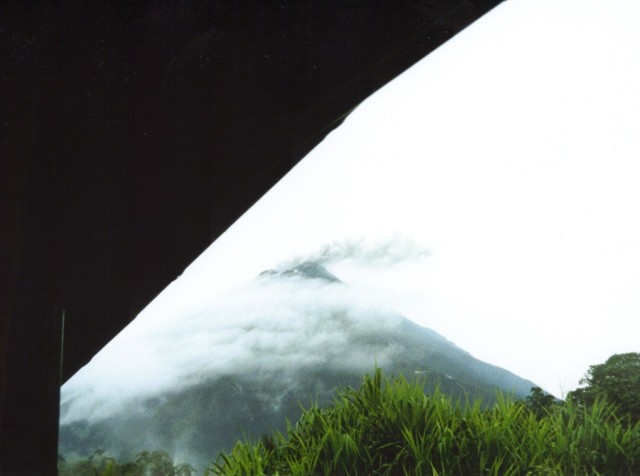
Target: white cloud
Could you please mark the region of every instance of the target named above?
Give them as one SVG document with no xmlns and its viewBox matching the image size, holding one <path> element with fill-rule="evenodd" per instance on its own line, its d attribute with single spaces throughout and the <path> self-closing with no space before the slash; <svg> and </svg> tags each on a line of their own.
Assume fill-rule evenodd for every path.
<svg viewBox="0 0 640 476">
<path fill-rule="evenodd" d="M 117 338 L 63 387 L 61 424 L 86 419 L 93 421 L 104 419 L 129 409 L 142 408 L 139 403 L 148 398 L 163 394 L 224 375 L 247 375 L 285 369 L 303 368 L 314 365 L 328 365 L 334 368 L 361 368 L 363 373 L 369 370 L 376 358 L 380 365 L 385 363 L 394 349 L 383 350 L 381 354 L 372 357 L 368 346 L 357 347 L 358 339 L 379 328 L 382 332 L 398 324 L 401 318 L 381 301 L 338 282 L 292 277 L 267 276 L 259 278 L 211 302 L 197 312 L 183 315 L 159 327 L 151 319 Z"/>
</svg>

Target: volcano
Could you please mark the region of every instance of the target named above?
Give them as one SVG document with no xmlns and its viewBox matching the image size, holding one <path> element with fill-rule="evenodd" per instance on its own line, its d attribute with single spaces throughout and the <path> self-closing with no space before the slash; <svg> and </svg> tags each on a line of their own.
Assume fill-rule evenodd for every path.
<svg viewBox="0 0 640 476">
<path fill-rule="evenodd" d="M 60 451 L 63 455 L 87 455 L 99 448 L 124 460 L 143 450 L 165 450 L 177 461 L 185 460 L 202 468 L 220 452 L 230 450 L 237 441 L 245 438 L 256 439 L 275 430 L 285 430 L 286 421 L 296 422 L 303 408 L 315 403 L 325 405 L 331 402 L 338 387 L 358 385 L 363 375 L 379 367 L 388 374 L 422 379 L 427 393 L 437 386 L 447 394 L 460 398 L 481 398 L 488 404 L 494 401 L 498 390 L 523 398 L 535 384 L 498 367 L 482 362 L 434 331 L 419 325 L 378 303 L 371 303 L 318 262 L 304 262 L 288 268 L 265 271 L 241 290 L 228 296 L 224 303 L 187 316 L 180 316 L 148 335 L 145 343 L 126 341 L 106 348 L 62 388 Z M 113 363 L 108 373 L 104 372 L 104 361 Z"/>
</svg>

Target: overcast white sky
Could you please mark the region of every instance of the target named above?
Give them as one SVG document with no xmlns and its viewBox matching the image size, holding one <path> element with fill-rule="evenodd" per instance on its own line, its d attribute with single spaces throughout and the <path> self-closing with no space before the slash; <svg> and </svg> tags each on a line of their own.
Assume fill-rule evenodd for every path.
<svg viewBox="0 0 640 476">
<path fill-rule="evenodd" d="M 508 0 L 362 103 L 350 117 L 190 266 L 110 346 L 126 335 L 142 339 L 147 331 L 198 310 L 226 292 L 253 279 L 260 272 L 292 258 L 312 254 L 326 244 L 359 241 L 370 251 L 385 243 L 397 252 L 428 248 L 430 256 L 388 267 L 362 259 L 337 261 L 327 267 L 339 277 L 387 302 L 411 319 L 433 329 L 481 359 L 508 369 L 560 396 L 575 387 L 589 365 L 601 362 L 614 353 L 640 351 L 640 27 L 640 3 L 636 0 Z"/>
</svg>

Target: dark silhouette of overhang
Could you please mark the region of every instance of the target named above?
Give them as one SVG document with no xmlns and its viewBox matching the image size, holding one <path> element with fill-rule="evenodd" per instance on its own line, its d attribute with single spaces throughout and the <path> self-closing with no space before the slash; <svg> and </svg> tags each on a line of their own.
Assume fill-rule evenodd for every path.
<svg viewBox="0 0 640 476">
<path fill-rule="evenodd" d="M 0 8 L 0 71 L 2 216 L 8 239 L 4 247 L 0 339 L 0 404 L 2 424 L 2 474 L 55 474 L 59 385 L 82 366 L 213 241 L 349 113 L 362 100 L 497 4 L 499 0 L 345 1 L 216 2 L 205 0 L 84 2 L 71 0 L 56 2 L 5 2 Z M 64 364 L 60 372 L 62 313 L 65 317 Z"/>
</svg>

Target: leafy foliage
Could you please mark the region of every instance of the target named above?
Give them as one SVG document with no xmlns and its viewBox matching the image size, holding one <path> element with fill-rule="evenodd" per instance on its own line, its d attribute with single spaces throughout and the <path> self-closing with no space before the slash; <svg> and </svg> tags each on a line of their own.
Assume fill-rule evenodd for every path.
<svg viewBox="0 0 640 476">
<path fill-rule="evenodd" d="M 628 415 L 633 422 L 640 422 L 640 353 L 613 354 L 605 363 L 591 366 L 585 376 L 580 382 L 584 386 L 569 393 L 568 398 L 576 404 L 590 406 L 600 399 L 617 406 L 620 414 Z"/>
<path fill-rule="evenodd" d="M 239 443 L 228 453 L 219 455 L 206 471 L 207 476 L 244 476 L 385 475 L 536 475 L 581 474 L 640 475 L 640 354 L 621 354 L 613 356 L 603 364 L 591 366 L 581 383 L 582 387 L 570 393 L 564 403 L 535 386 L 521 402 L 500 394 L 489 403 L 480 399 L 461 401 L 445 395 L 437 388 L 429 395 L 425 395 L 425 382 L 409 382 L 403 377 L 387 379 L 378 368 L 374 374 L 365 376 L 359 389 L 348 387 L 339 392 L 331 405 L 322 407 L 316 404 L 303 411 L 297 425 L 288 424 L 285 432 L 262 437 L 257 443 L 248 441 Z M 196 470 L 188 464 L 175 465 L 167 452 L 139 452 L 134 461 L 122 464 L 99 450 L 88 457 L 66 460 L 60 456 L 58 466 L 60 476 L 192 476 Z"/>
<path fill-rule="evenodd" d="M 558 403 L 553 395 L 549 394 L 539 387 L 533 387 L 529 396 L 525 400 L 526 406 L 540 418 L 548 415 Z"/>
<path fill-rule="evenodd" d="M 519 475 L 586 474 L 629 475 L 640 474 L 640 426 L 618 418 L 613 405 L 600 401 L 587 408 L 568 402 L 564 405 L 546 405 L 550 401 L 544 394 L 534 393 L 530 401 L 520 402 L 501 396 L 495 405 L 487 409 L 478 401 L 463 404 L 455 401 L 436 390 L 432 395 L 425 395 L 421 383 L 408 383 L 404 378 L 386 379 L 377 369 L 373 376 L 366 376 L 359 390 L 348 388 L 339 393 L 333 405 L 323 410 L 316 406 L 309 407 L 295 426 L 289 425 L 286 434 L 277 433 L 254 444 L 247 442 L 237 444 L 229 454 L 221 454 L 208 470 L 207 475 L 245 476 L 254 475 L 335 475 Z M 536 411 L 534 404 L 543 403 L 544 412 Z"/>
<path fill-rule="evenodd" d="M 197 470 L 186 463 L 175 465 L 171 457 L 165 451 L 143 451 L 137 455 L 134 462 L 118 463 L 115 458 L 108 456 L 103 450 L 96 450 L 91 456 L 84 458 L 76 458 L 67 460 L 60 455 L 58 459 L 58 476 L 192 476 Z"/>
</svg>

